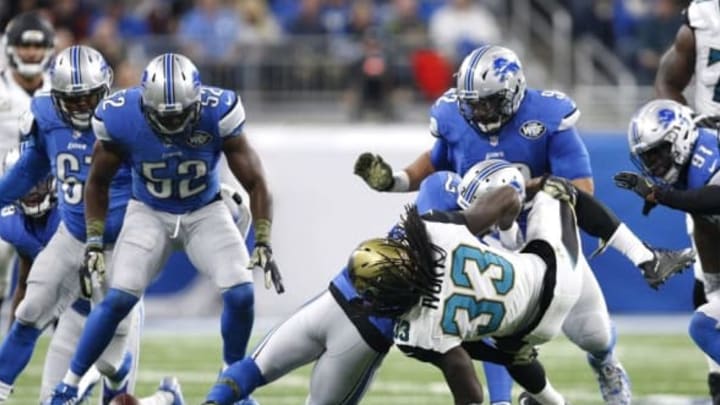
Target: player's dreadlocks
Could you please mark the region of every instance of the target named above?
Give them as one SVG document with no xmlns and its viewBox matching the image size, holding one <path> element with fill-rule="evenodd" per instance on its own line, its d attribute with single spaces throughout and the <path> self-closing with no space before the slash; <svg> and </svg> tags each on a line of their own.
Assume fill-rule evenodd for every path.
<svg viewBox="0 0 720 405">
<path fill-rule="evenodd" d="M 442 282 L 442 273 L 439 269 L 444 261 L 446 254 L 444 250 L 430 241 L 425 225 L 418 212 L 416 206 L 406 206 L 406 213 L 401 219 L 400 230 L 395 232 L 396 238 L 380 238 L 367 240 L 359 245 L 351 255 L 348 267 L 351 279 L 361 297 L 360 303 L 366 312 L 380 316 L 398 316 L 406 312 L 416 304 L 421 298 L 433 301 L 439 300 L 435 295 L 439 290 Z"/>
</svg>

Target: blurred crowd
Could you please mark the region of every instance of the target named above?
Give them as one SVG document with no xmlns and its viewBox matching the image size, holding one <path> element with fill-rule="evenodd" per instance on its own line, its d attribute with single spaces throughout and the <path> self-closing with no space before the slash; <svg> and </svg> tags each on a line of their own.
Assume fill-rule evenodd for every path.
<svg viewBox="0 0 720 405">
<path fill-rule="evenodd" d="M 73 43 L 86 43 L 101 51 L 114 67 L 117 86 L 127 86 L 137 82 L 139 67 L 156 54 L 169 51 L 184 53 L 198 64 L 204 77 L 214 84 L 243 90 L 252 86 L 262 92 L 291 96 L 299 91 L 344 89 L 353 118 L 362 118 L 367 112 L 379 114 L 381 118 L 394 119 L 394 99 L 411 97 L 432 100 L 452 85 L 452 75 L 463 55 L 485 43 L 507 44 L 512 35 L 508 18 L 514 2 L 499 0 L 135 0 L 113 1 L 89 0 L 17 0 L 0 3 L 0 29 L 17 13 L 31 9 L 42 10 L 57 29 L 58 49 Z M 660 56 L 671 41 L 682 20 L 681 11 L 689 0 L 557 0 L 573 16 L 574 38 L 592 34 L 619 56 L 644 85 L 651 81 Z"/>
</svg>

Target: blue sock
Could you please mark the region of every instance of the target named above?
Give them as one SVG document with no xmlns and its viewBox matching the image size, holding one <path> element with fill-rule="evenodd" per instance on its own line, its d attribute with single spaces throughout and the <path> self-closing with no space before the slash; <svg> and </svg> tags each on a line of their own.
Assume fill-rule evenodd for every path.
<svg viewBox="0 0 720 405">
<path fill-rule="evenodd" d="M 689 334 L 696 344 L 709 356 L 716 362 L 720 362 L 720 330 L 717 329 L 719 321 L 709 316 L 702 312 L 696 311 L 692 317 L 689 326 Z"/>
<path fill-rule="evenodd" d="M 77 350 L 72 359 L 70 370 L 76 375 L 82 376 L 100 356 L 112 339 L 118 325 L 131 310 L 140 298 L 126 292 L 115 289 L 110 289 L 107 295 L 97 307 L 93 309 L 87 319 L 85 327 L 78 343 Z"/>
<path fill-rule="evenodd" d="M 42 331 L 34 327 L 23 325 L 16 320 L 13 324 L 8 334 L 0 347 L 0 381 L 12 386 L 15 380 L 27 365 L 31 358 L 37 341 Z"/>
<path fill-rule="evenodd" d="M 511 394 L 513 382 L 512 378 L 507 370 L 504 366 L 485 361 L 483 363 L 483 367 L 486 378 L 488 391 L 489 393 L 490 404 L 505 402 L 509 404 L 512 402 L 512 394 Z"/>
<path fill-rule="evenodd" d="M 245 356 L 246 350 L 252 327 L 254 318 L 254 292 L 252 283 L 240 284 L 229 289 L 222 294 L 223 298 L 224 306 L 221 318 L 221 331 L 224 345 L 223 354 L 223 358 L 226 364 L 231 364 L 240 360 Z"/>
<path fill-rule="evenodd" d="M 206 399 L 208 401 L 213 401 L 217 402 L 221 405 L 230 405 L 239 400 L 248 397 L 256 388 L 266 384 L 266 382 L 255 362 L 252 358 L 246 358 L 229 366 L 220 376 L 218 381 L 211 389 Z"/>
</svg>

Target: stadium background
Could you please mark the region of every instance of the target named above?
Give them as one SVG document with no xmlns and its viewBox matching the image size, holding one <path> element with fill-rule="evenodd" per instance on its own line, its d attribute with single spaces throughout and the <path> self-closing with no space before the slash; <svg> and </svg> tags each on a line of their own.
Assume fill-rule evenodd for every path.
<svg viewBox="0 0 720 405">
<path fill-rule="evenodd" d="M 413 195 L 381 195 L 366 188 L 352 173 L 352 161 L 363 151 L 380 152 L 399 169 L 432 143 L 427 127 L 427 110 L 433 100 L 452 84 L 452 74 L 466 52 L 483 43 L 498 43 L 511 47 L 520 55 L 530 87 L 558 89 L 572 96 L 583 114 L 578 125 L 591 153 L 598 196 L 653 245 L 675 247 L 688 245 L 681 216 L 659 208 L 650 219 L 639 217 L 639 203 L 633 195 L 616 189 L 609 180 L 617 170 L 630 168 L 624 132 L 632 111 L 652 96 L 651 84 L 658 58 L 674 37 L 686 1 L 664 0 L 136 0 L 109 2 L 86 0 L 24 0 L 0 4 L 0 27 L 19 10 L 40 9 L 57 26 L 59 48 L 78 41 L 98 48 L 114 67 L 116 88 L 135 85 L 146 62 L 158 53 L 172 51 L 187 53 L 198 65 L 205 83 L 239 90 L 247 110 L 247 133 L 260 152 L 275 195 L 274 248 L 289 291 L 281 297 L 258 288 L 258 315 L 284 316 L 327 285 L 357 241 L 386 230 Z M 690 309 L 690 273 L 674 279 L 657 294 L 646 287 L 636 270 L 612 251 L 592 261 L 613 313 L 686 312 Z M 182 254 L 177 254 L 148 294 L 148 316 L 205 315 L 217 313 L 220 303 L 217 292 L 201 277 L 196 275 Z M 597 242 L 586 239 L 585 249 L 592 252 Z"/>
<path fill-rule="evenodd" d="M 0 29 L 17 12 L 39 8 L 58 28 L 58 48 L 80 41 L 103 51 L 115 70 L 115 86 L 122 87 L 137 83 L 145 63 L 159 52 L 184 52 L 198 64 L 204 83 L 237 89 L 247 109 L 247 133 L 262 158 L 275 199 L 274 249 L 288 292 L 280 296 L 263 288 L 260 275 L 256 273 L 256 307 L 260 326 L 284 316 L 326 287 L 358 241 L 385 232 L 415 194 L 382 194 L 371 191 L 352 172 L 353 159 L 364 150 L 380 153 L 397 168 L 403 167 L 434 142 L 427 129 L 429 105 L 452 83 L 452 74 L 466 52 L 484 43 L 498 43 L 514 49 L 522 59 L 529 87 L 563 90 L 575 100 L 582 113 L 578 126 L 590 152 L 598 197 L 605 202 L 644 239 L 656 246 L 687 247 L 683 215 L 659 207 L 649 217 L 640 216 L 640 201 L 632 194 L 615 188 L 610 177 L 618 170 L 631 169 L 625 137 L 625 129 L 633 111 L 652 96 L 651 83 L 659 57 L 673 39 L 687 0 L 135 0 L 109 2 L 97 0 L 11 0 L 0 3 Z M 687 315 L 691 310 L 692 274 L 688 271 L 668 282 L 658 293 L 647 287 L 636 268 L 612 250 L 591 261 L 613 315 Z M 182 254 L 176 254 L 146 295 L 148 325 L 170 318 L 215 319 L 220 309 L 219 295 L 207 281 L 195 273 Z M 657 343 L 679 348 L 673 361 L 697 364 L 693 372 L 681 367 L 682 380 L 647 378 L 651 387 L 661 386 L 668 392 L 697 395 L 704 393 L 701 357 L 684 336 Z M 632 319 L 618 328 L 683 335 L 684 320 L 658 325 Z M 650 369 L 660 368 L 636 351 L 636 363 Z M 565 377 L 579 373 L 593 384 L 582 363 Z M 585 238 L 585 251 L 590 254 L 598 242 Z M 565 344 L 554 353 L 565 353 Z M 210 371 L 203 381 L 213 380 Z"/>
</svg>

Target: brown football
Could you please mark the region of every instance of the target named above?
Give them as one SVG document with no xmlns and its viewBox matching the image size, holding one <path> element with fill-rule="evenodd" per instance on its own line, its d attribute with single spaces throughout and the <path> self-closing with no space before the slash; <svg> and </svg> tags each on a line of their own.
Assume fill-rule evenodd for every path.
<svg viewBox="0 0 720 405">
<path fill-rule="evenodd" d="M 123 394 L 118 395 L 113 398 L 108 405 L 138 405 L 141 403 L 132 395 L 127 393 L 123 393 Z"/>
</svg>

